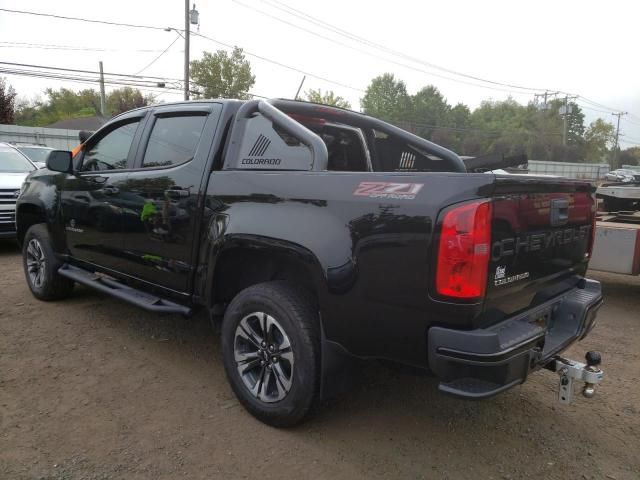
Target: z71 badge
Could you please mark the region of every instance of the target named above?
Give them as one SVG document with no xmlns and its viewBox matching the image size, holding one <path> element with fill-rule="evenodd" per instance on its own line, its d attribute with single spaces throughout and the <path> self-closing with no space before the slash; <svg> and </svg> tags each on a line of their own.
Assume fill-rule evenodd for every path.
<svg viewBox="0 0 640 480">
<path fill-rule="evenodd" d="M 370 182 L 361 182 L 353 193 L 354 196 L 365 196 L 371 198 L 404 199 L 410 200 L 415 198 L 415 197 L 425 184 L 411 183 Z"/>
</svg>

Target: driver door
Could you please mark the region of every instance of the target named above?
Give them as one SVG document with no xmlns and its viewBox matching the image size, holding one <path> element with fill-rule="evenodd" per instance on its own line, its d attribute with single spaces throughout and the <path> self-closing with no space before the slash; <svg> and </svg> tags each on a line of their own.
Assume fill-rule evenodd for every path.
<svg viewBox="0 0 640 480">
<path fill-rule="evenodd" d="M 138 112 L 106 126 L 91 137 L 84 145 L 74 162 L 76 168 L 73 174 L 67 176 L 61 197 L 63 217 L 68 248 L 75 259 L 108 269 L 118 271 L 123 263 L 124 245 L 123 217 L 127 202 L 123 200 L 123 192 L 127 190 L 126 184 L 144 122 L 145 112 Z"/>
</svg>

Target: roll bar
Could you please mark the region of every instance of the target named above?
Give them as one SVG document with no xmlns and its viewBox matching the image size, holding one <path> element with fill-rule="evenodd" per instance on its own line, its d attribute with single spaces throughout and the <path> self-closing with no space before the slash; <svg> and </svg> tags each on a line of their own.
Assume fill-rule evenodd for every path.
<svg viewBox="0 0 640 480">
<path fill-rule="evenodd" d="M 261 114 L 287 133 L 298 139 L 303 144 L 308 147 L 311 152 L 312 158 L 312 170 L 322 171 L 327 169 L 328 159 L 328 154 L 326 145 L 322 139 L 316 134 L 275 107 L 269 101 L 261 100 L 252 100 L 245 103 L 238 109 L 233 127 L 230 136 L 231 140 L 227 157 L 237 162 L 240 153 L 241 143 L 244 137 L 247 122 L 256 112 Z"/>
</svg>

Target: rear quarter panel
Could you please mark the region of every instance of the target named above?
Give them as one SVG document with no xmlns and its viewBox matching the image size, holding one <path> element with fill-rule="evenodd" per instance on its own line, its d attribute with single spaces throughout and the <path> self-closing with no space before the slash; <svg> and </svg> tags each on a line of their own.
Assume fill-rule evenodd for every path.
<svg viewBox="0 0 640 480">
<path fill-rule="evenodd" d="M 441 323 L 465 325 L 475 314 L 478 305 L 452 305 L 429 298 L 431 267 L 430 249 L 438 212 L 446 205 L 491 195 L 493 176 L 484 174 L 424 173 L 414 175 L 381 173 L 230 171 L 217 171 L 211 175 L 205 203 L 210 211 L 207 241 L 220 247 L 238 237 L 247 238 L 273 239 L 311 253 L 315 259 L 319 301 L 324 331 L 327 338 L 340 344 L 354 355 L 383 357 L 418 365 L 426 365 L 426 332 L 429 325 Z M 411 195 L 385 195 L 383 189 L 362 184 L 369 182 L 406 183 L 413 185 L 395 190 L 415 193 Z"/>
</svg>

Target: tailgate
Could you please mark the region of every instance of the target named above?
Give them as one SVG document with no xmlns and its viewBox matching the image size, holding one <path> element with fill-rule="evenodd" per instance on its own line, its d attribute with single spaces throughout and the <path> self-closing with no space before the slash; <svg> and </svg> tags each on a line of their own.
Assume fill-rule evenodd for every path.
<svg viewBox="0 0 640 480">
<path fill-rule="evenodd" d="M 494 194 L 491 251 L 485 307 L 486 314 L 492 311 L 502 314 L 512 314 L 526 307 L 537 305 L 574 286 L 586 272 L 590 253 L 595 206 L 594 187 L 588 182 L 553 178 L 512 175 L 496 176 L 496 188 Z"/>
</svg>

